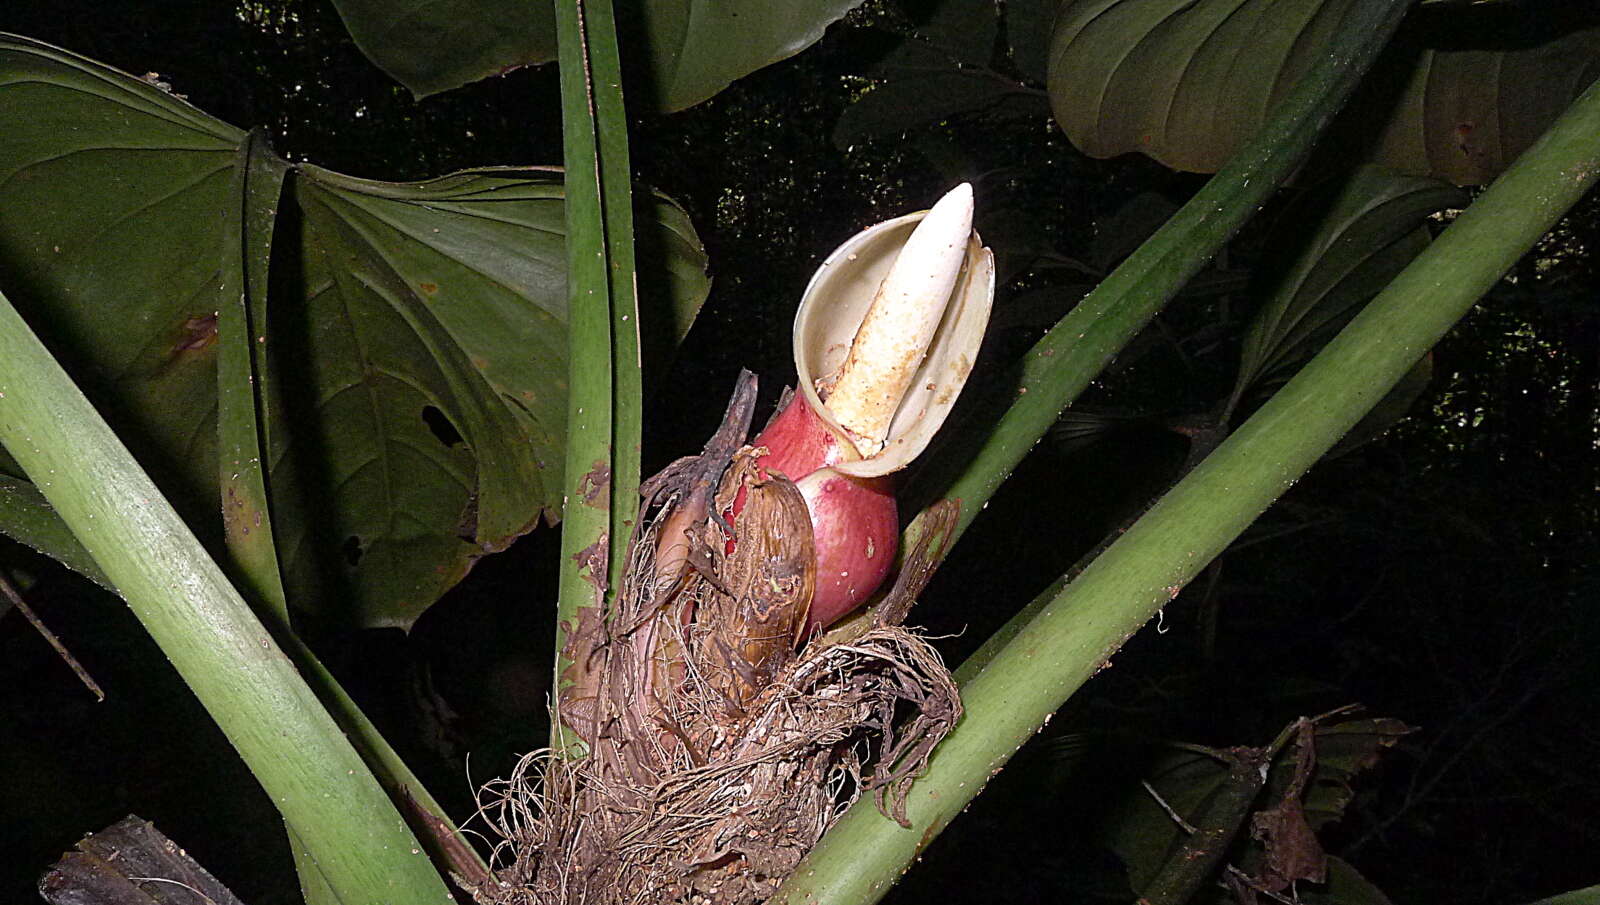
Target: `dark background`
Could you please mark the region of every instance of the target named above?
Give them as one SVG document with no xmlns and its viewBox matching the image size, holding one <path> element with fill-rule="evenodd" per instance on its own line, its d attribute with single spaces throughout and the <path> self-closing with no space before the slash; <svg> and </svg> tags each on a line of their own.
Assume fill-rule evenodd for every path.
<svg viewBox="0 0 1600 905">
<path fill-rule="evenodd" d="M 1292 718 L 1355 702 L 1419 728 L 1361 783 L 1353 805 L 1324 841 L 1398 902 L 1517 902 L 1600 881 L 1597 671 L 1597 395 L 1600 391 L 1599 203 L 1592 194 L 1436 349 L 1433 384 L 1389 434 L 1321 464 L 1193 584 L 1058 716 L 907 877 L 894 899 L 1125 900 L 1118 862 L 1094 835 L 1101 794 L 1128 783 L 1098 751 L 1126 738 L 1264 745 Z M 1007 367 L 1063 310 L 1081 278 L 1048 257 L 1093 262 L 1097 238 L 1132 199 L 1181 201 L 1202 182 L 1135 157 L 1098 162 L 1078 155 L 1044 114 L 957 118 L 901 137 L 836 148 L 831 132 L 871 64 L 915 25 L 919 4 L 870 3 L 801 56 L 761 71 L 692 111 L 637 121 L 631 150 L 639 179 L 676 197 L 692 214 L 713 262 L 714 292 L 648 413 L 646 470 L 700 447 L 741 365 L 762 373 L 768 403 L 791 375 L 788 324 L 794 302 L 819 259 L 856 229 L 926 205 L 958 177 L 977 180 L 980 230 L 1001 255 L 1004 279 L 990 341 L 951 444 L 975 437 L 1008 394 Z M 298 901 L 279 819 L 237 757 L 119 601 L 6 541 L 0 564 L 29 583 L 29 601 L 110 693 L 97 704 L 16 612 L 0 622 L 0 899 L 27 902 L 36 875 L 79 837 L 132 812 L 148 818 L 254 905 Z M 155 72 L 198 107 L 237 126 L 265 125 L 279 154 L 362 177 L 417 180 L 468 166 L 560 162 L 554 69 L 523 70 L 418 103 L 351 46 L 330 4 L 313 0 L 237 3 L 14 0 L 0 8 L 0 25 L 138 74 Z M 935 634 L 952 664 L 1172 481 L 1191 450 L 1181 426 L 1214 412 L 1227 393 L 1253 298 L 1243 289 L 1181 298 L 1120 359 L 1077 407 L 1094 427 L 1088 443 L 1060 431 L 1038 447 L 969 533 L 913 617 Z M 555 532 L 541 529 L 478 567 L 410 632 L 323 633 L 316 645 L 452 813 L 469 814 L 472 789 L 544 739 Z M 1293 207 L 1269 207 L 1211 274 L 1246 288 L 1273 235 L 1296 227 Z"/>
</svg>

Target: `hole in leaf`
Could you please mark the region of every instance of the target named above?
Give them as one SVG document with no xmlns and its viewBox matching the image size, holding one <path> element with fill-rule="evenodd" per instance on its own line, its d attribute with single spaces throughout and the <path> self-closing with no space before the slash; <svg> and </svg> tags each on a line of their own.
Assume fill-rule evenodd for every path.
<svg viewBox="0 0 1600 905">
<path fill-rule="evenodd" d="M 424 407 L 422 411 L 422 418 L 436 439 L 447 447 L 454 447 L 462 442 L 463 438 L 450 421 L 439 408 L 430 405 Z"/>
<path fill-rule="evenodd" d="M 354 567 L 358 565 L 364 554 L 361 537 L 353 535 L 347 538 L 341 546 L 341 550 L 348 565 Z"/>
</svg>

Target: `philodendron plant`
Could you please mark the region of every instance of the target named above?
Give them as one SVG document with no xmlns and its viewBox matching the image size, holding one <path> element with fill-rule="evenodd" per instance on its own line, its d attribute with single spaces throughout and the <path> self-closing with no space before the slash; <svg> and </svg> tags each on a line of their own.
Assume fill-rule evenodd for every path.
<svg viewBox="0 0 1600 905">
<path fill-rule="evenodd" d="M 614 611 L 584 608 L 565 652 L 572 662 L 560 703 L 562 723 L 581 741 L 584 755 L 527 762 L 504 792 L 499 825 L 518 850 L 515 865 L 480 895 L 507 902 L 569 898 L 618 903 L 683 892 L 701 892 L 721 903 L 754 903 L 766 899 L 837 817 L 842 803 L 872 790 L 886 812 L 897 813 L 910 780 L 961 713 L 955 686 L 934 649 L 898 624 L 919 588 L 914 580 L 899 582 L 868 624 L 845 639 L 819 632 L 875 594 L 896 558 L 899 525 L 889 476 L 923 450 L 959 395 L 982 339 L 993 295 L 993 258 L 972 230 L 973 190 L 961 184 L 931 210 L 882 223 L 851 239 L 825 261 L 800 302 L 794 343 L 801 386 L 768 428 L 746 444 L 755 396 L 755 376 L 742 374 L 723 422 L 700 455 L 681 459 L 643 484 L 643 501 Z M 537 791 L 522 780 L 533 764 L 544 765 Z"/>
<path fill-rule="evenodd" d="M 826 636 L 809 632 L 836 614 L 824 605 L 827 545 L 838 542 L 849 564 L 832 566 L 841 611 L 874 592 L 859 561 L 887 565 L 889 540 L 853 530 L 893 522 L 881 513 L 835 534 L 827 503 L 856 493 L 830 476 L 885 480 L 902 415 L 926 428 L 915 376 L 888 421 L 860 420 L 839 395 L 845 344 L 863 329 L 830 321 L 809 341 L 809 304 L 796 342 L 810 355 L 790 418 L 829 426 L 793 448 L 832 444 L 839 458 L 784 461 L 780 427 L 746 446 L 754 387 L 742 381 L 723 426 L 703 451 L 648 481 L 626 567 L 605 571 L 607 523 L 581 534 L 587 492 L 607 493 L 624 520 L 635 516 L 625 460 L 639 445 L 610 423 L 610 403 L 637 416 L 638 308 L 627 295 L 639 276 L 632 265 L 624 127 L 609 2 L 560 2 L 567 136 L 597 137 L 597 145 L 569 144 L 563 202 L 570 220 L 571 277 L 572 396 L 565 532 L 587 556 L 579 590 L 605 600 L 608 573 L 621 576 L 613 605 L 572 620 L 561 717 L 570 738 L 534 793 L 513 776 L 499 815 L 519 858 L 479 890 L 487 900 L 661 899 L 705 892 L 725 901 L 761 900 L 788 873 L 772 902 L 874 901 L 1058 707 L 1150 617 L 1334 443 L 1600 174 L 1600 88 L 1593 89 L 1317 358 L 1079 576 L 1042 594 L 959 670 L 962 698 L 929 647 L 897 625 L 931 559 L 928 538 L 957 535 L 1065 406 L 1302 163 L 1411 4 L 1405 0 L 1328 2 L 1327 28 L 1304 76 L 1267 79 L 1287 93 L 1263 110 L 1259 133 L 1171 221 L 1045 336 L 1023 362 L 1018 398 L 973 460 L 905 535 L 900 578 L 870 618 Z M 439 902 L 445 893 L 354 750 L 240 599 L 16 313 L 0 295 L 0 442 L 8 447 L 159 641 L 250 764 L 289 824 L 314 901 Z M 980 245 L 953 229 L 969 251 L 951 292 L 984 298 L 991 277 Z M 836 814 L 841 792 L 869 788 L 901 827 L 862 800 L 805 856 Z M 696 33 L 724 61 L 755 42 L 714 41 L 714 21 Z M 907 783 L 966 706 L 968 712 L 908 796 Z M 261 166 L 242 166 L 231 198 L 253 198 Z M 1109 98 L 1065 53 L 1053 70 Z M 1149 4 L 1077 4 L 1090 15 L 1118 5 L 1138 16 Z M 250 146 L 230 139 L 220 150 L 259 164 Z M 936 352 L 925 360 L 959 372 L 969 362 Z M 835 256 L 843 273 L 872 255 Z M 380 4 L 370 15 L 387 24 L 394 14 Z M 584 187 L 622 195 L 599 202 Z M 36 91 L 37 73 L 17 83 Z"/>
</svg>

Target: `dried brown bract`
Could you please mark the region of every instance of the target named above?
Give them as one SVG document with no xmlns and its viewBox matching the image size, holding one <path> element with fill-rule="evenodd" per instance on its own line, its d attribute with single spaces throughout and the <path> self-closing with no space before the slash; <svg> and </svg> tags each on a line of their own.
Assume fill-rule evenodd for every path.
<svg viewBox="0 0 1600 905">
<path fill-rule="evenodd" d="M 815 584 L 815 553 L 804 502 L 789 479 L 761 467 L 762 451 L 743 446 L 754 397 L 754 377 L 743 375 L 723 425 L 701 455 L 680 460 L 647 482 L 624 585 L 609 618 L 587 609 L 570 632 L 559 718 L 587 749 L 587 757 L 528 756 L 512 776 L 485 789 L 484 817 L 502 839 L 495 882 L 475 891 L 483 903 L 757 903 L 769 896 L 851 801 L 873 791 L 885 810 L 902 821 L 905 790 L 961 713 L 957 690 L 936 652 L 919 635 L 878 618 L 857 631 L 796 646 Z"/>
</svg>

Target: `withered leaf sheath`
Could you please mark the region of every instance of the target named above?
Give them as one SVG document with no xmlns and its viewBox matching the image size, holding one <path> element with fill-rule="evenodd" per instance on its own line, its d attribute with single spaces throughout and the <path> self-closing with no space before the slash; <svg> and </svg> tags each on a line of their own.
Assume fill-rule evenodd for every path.
<svg viewBox="0 0 1600 905">
<path fill-rule="evenodd" d="M 682 458 L 644 484 L 640 531 L 635 538 L 619 607 L 606 627 L 591 613 L 586 614 L 567 651 L 573 662 L 562 699 L 564 720 L 591 746 L 603 739 L 629 750 L 619 765 L 636 780 L 660 765 L 656 753 L 722 735 L 714 723 L 738 717 L 791 658 L 815 589 L 816 561 L 810 518 L 802 495 L 784 475 L 767 473 L 760 463 L 762 452 L 743 445 L 754 400 L 755 379 L 743 374 L 721 426 L 700 456 Z M 682 693 L 686 684 L 695 686 L 687 699 Z"/>
<path fill-rule="evenodd" d="M 740 715 L 791 658 L 815 590 L 816 560 L 810 516 L 801 493 L 789 479 L 778 473 L 767 474 L 761 465 L 762 452 L 747 447 L 737 454 L 724 475 L 715 503 L 717 512 L 730 512 L 739 504 L 732 541 L 714 553 L 715 582 L 703 581 L 695 622 L 694 656 L 705 682 L 727 703 L 729 715 Z"/>
<path fill-rule="evenodd" d="M 687 704 L 680 693 L 687 679 L 701 684 L 715 670 L 695 665 L 689 649 L 692 638 L 704 634 L 705 619 L 696 616 L 703 598 L 724 592 L 728 584 L 717 574 L 725 562 L 729 525 L 714 501 L 730 464 L 744 445 L 755 403 L 756 377 L 746 370 L 739 378 L 722 423 L 699 455 L 680 458 L 641 485 L 642 502 L 615 611 L 603 616 L 592 608 L 580 610 L 580 624 L 570 632 L 565 655 L 572 660 L 559 699 L 561 720 L 590 747 L 602 770 L 613 770 L 635 782 L 649 781 L 673 751 L 704 731 L 701 706 Z M 734 683 L 717 680 L 715 688 L 732 688 Z"/>
</svg>

